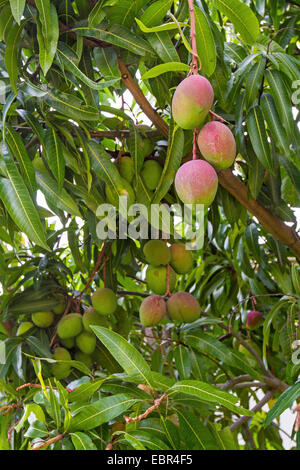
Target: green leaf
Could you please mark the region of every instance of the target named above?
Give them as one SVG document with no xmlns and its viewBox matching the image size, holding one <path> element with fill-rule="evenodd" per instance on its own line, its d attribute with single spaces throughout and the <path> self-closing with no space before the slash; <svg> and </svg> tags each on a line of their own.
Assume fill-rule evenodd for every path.
<svg viewBox="0 0 300 470">
<path fill-rule="evenodd" d="M 111 162 L 109 154 L 107 153 L 101 145 L 91 140 L 86 143 L 86 147 L 91 161 L 91 166 L 99 178 L 112 187 L 118 196 L 119 195 L 118 188 L 122 186 L 122 181 L 116 166 Z"/>
<path fill-rule="evenodd" d="M 19 24 L 20 24 L 23 14 L 25 6 L 25 0 L 9 0 L 12 13 L 16 22 Z"/>
<path fill-rule="evenodd" d="M 27 188 L 17 169 L 13 160 L 6 162 L 7 173 L 8 179 L 4 178 L 0 178 L 0 196 L 8 212 L 18 227 L 28 236 L 29 240 L 33 242 L 44 249 L 49 250 L 46 241 L 44 230 L 39 217 L 37 210 L 34 205 Z"/>
<path fill-rule="evenodd" d="M 148 54 L 153 56 L 153 51 L 146 41 L 140 37 L 134 34 L 128 29 L 125 27 L 120 25 L 114 24 L 107 30 L 103 24 L 92 27 L 82 24 L 83 25 L 78 25 L 72 29 L 76 34 L 83 36 L 91 37 L 99 40 L 107 42 L 121 48 L 123 48 L 135 54 L 143 56 Z"/>
<path fill-rule="evenodd" d="M 275 419 L 283 413 L 286 409 L 291 407 L 296 399 L 300 396 L 300 381 L 283 392 L 277 400 L 275 404 L 268 413 L 263 427 L 266 427 Z"/>
<path fill-rule="evenodd" d="M 8 73 L 12 89 L 16 95 L 17 93 L 17 82 L 19 75 L 18 66 L 20 54 L 20 47 L 21 34 L 23 29 L 25 25 L 28 20 L 22 20 L 20 24 L 15 24 L 10 30 L 6 39 L 5 58 L 5 62 L 7 73 Z"/>
<path fill-rule="evenodd" d="M 176 29 L 178 29 L 178 23 L 179 25 L 180 26 L 188 26 L 184 23 L 180 22 L 177 23 L 175 22 L 166 23 L 158 26 L 148 27 L 144 25 L 142 21 L 141 21 L 137 18 L 135 18 L 136 21 L 138 25 L 142 32 L 147 33 L 164 31 L 168 31 Z"/>
<path fill-rule="evenodd" d="M 117 82 L 120 78 L 115 78 L 106 82 L 101 82 L 97 83 L 92 80 L 81 71 L 77 65 L 74 60 L 76 55 L 73 50 L 64 44 L 60 42 L 57 51 L 58 55 L 61 59 L 65 67 L 86 85 L 91 88 L 97 90 L 102 90 L 112 85 Z"/>
<path fill-rule="evenodd" d="M 57 12 L 55 6 L 48 0 L 36 0 L 35 4 L 39 12 L 37 19 L 36 17 L 37 27 L 37 35 L 39 46 L 39 55 L 41 67 L 45 75 L 46 75 L 52 64 L 56 52 L 59 35 L 59 25 Z"/>
<path fill-rule="evenodd" d="M 160 0 L 153 3 L 147 8 L 143 14 L 140 19 L 143 24 L 148 27 L 151 27 L 156 25 L 161 22 L 171 7 L 173 0 Z"/>
<path fill-rule="evenodd" d="M 10 6 L 8 3 L 3 9 L 2 7 L 0 18 L 0 41 L 6 40 L 8 34 L 11 29 L 11 28 L 13 21 L 13 17 Z"/>
<path fill-rule="evenodd" d="M 83 402 L 88 401 L 89 398 L 92 397 L 95 392 L 100 388 L 104 381 L 103 379 L 96 379 L 96 380 L 86 383 L 82 384 L 78 387 L 69 393 L 69 401 L 72 402 Z"/>
<path fill-rule="evenodd" d="M 94 7 L 90 13 L 88 18 L 89 24 L 89 26 L 93 26 L 98 24 L 104 19 L 105 15 L 105 13 L 103 9 L 103 5 L 105 0 L 99 0 L 101 1 L 97 1 Z"/>
<path fill-rule="evenodd" d="M 216 387 L 206 383 L 198 381 L 190 380 L 183 381 L 179 381 L 167 391 L 168 396 L 171 397 L 178 393 L 183 393 L 197 397 L 205 402 L 213 403 L 217 405 L 223 406 L 240 415 L 253 416 L 254 413 L 251 411 L 235 405 L 235 404 L 239 399 L 235 396 L 228 393 Z"/>
<path fill-rule="evenodd" d="M 191 370 L 190 357 L 188 348 L 184 346 L 180 345 L 175 348 L 175 349 L 173 354 L 175 362 L 176 367 L 178 371 L 179 377 L 182 379 L 188 379 L 190 378 Z"/>
<path fill-rule="evenodd" d="M 190 450 L 217 450 L 217 446 L 213 437 L 208 429 L 207 425 L 202 422 L 201 423 L 201 419 L 190 412 L 183 410 L 177 410 L 176 412 L 179 418 L 180 432 L 186 444 Z"/>
<path fill-rule="evenodd" d="M 60 92 L 56 90 L 51 91 L 49 90 L 44 98 L 48 105 L 52 107 L 63 115 L 73 119 L 76 121 L 94 120 L 98 121 L 100 117 L 98 109 L 91 106 L 85 106 L 82 102 L 82 100 L 73 95 L 65 93 Z"/>
<path fill-rule="evenodd" d="M 48 391 L 49 395 L 49 399 L 51 410 L 51 416 L 53 417 L 55 424 L 56 429 L 59 429 L 61 425 L 61 421 L 62 417 L 61 412 L 61 406 L 58 399 L 57 395 L 58 395 L 57 391 L 53 390 L 52 386 L 50 384 L 50 387 Z"/>
<path fill-rule="evenodd" d="M 81 217 L 81 214 L 77 205 L 75 202 L 73 197 L 63 188 L 60 191 L 58 185 L 56 181 L 49 175 L 43 172 L 36 170 L 36 178 L 39 189 L 41 190 L 47 200 L 48 200 L 52 207 L 57 207 L 64 211 L 71 214 L 75 216 Z"/>
<path fill-rule="evenodd" d="M 126 395 L 118 394 L 113 396 L 107 397 L 91 404 L 85 404 L 83 403 L 78 405 L 76 411 L 76 415 L 71 418 L 70 431 L 85 431 L 96 428 L 102 424 L 112 420 L 123 413 L 136 403 L 136 400 L 128 398 Z"/>
<path fill-rule="evenodd" d="M 152 201 L 153 204 L 158 203 L 162 200 L 169 190 L 174 181 L 175 176 L 181 162 L 183 154 L 184 140 L 184 135 L 183 131 L 179 126 L 171 124 L 169 134 L 168 149 L 163 170 L 161 177 L 154 194 Z"/>
<path fill-rule="evenodd" d="M 160 32 L 152 33 L 148 34 L 147 39 L 151 45 L 154 50 L 162 61 L 166 63 L 173 62 L 179 62 L 180 59 L 176 50 L 172 42 L 168 32 Z"/>
<path fill-rule="evenodd" d="M 149 385 L 151 388 L 151 371 L 147 363 L 140 353 L 124 338 L 116 333 L 105 328 L 97 326 L 90 326 L 98 338 L 110 352 L 114 357 L 116 361 L 120 364 L 129 376 L 135 376 L 140 377 L 141 383 Z"/>
<path fill-rule="evenodd" d="M 196 33 L 196 38 L 197 50 L 198 56 L 201 62 L 203 72 L 209 77 L 214 73 L 216 66 L 216 50 L 214 38 L 212 33 L 211 28 L 206 16 L 200 8 L 195 5 L 194 8 L 195 13 Z"/>
<path fill-rule="evenodd" d="M 158 76 L 164 73 L 170 72 L 173 71 L 175 72 L 180 71 L 189 71 L 190 67 L 187 65 L 183 63 L 177 62 L 169 62 L 164 64 L 160 64 L 152 68 L 142 75 L 141 79 L 144 80 Z"/>
<path fill-rule="evenodd" d="M 268 142 L 263 115 L 260 107 L 257 105 L 250 110 L 247 120 L 247 127 L 252 145 L 257 157 L 261 163 L 265 168 L 269 169 L 272 174 L 274 171 L 274 165 L 272 160 L 272 156 L 269 142 Z"/>
<path fill-rule="evenodd" d="M 258 94 L 261 87 L 263 77 L 266 64 L 266 58 L 261 57 L 259 61 L 251 68 L 246 80 L 245 85 L 245 90 L 246 106 L 251 107 L 254 102 L 258 100 Z"/>
<path fill-rule="evenodd" d="M 257 372 L 249 366 L 247 362 L 239 352 L 235 350 L 229 348 L 216 339 L 211 335 L 201 332 L 198 331 L 189 333 L 185 337 L 187 344 L 198 351 L 216 359 L 223 363 L 240 370 L 248 373 L 252 376 L 257 376 Z"/>
<path fill-rule="evenodd" d="M 80 432 L 76 432 L 78 433 L 70 433 L 71 437 L 75 450 L 97 450 L 97 448 L 91 439 L 87 434 Z"/>
<path fill-rule="evenodd" d="M 100 71 L 102 75 L 106 78 L 116 78 L 121 79 L 121 74 L 118 67 L 118 61 L 116 52 L 111 48 L 95 48 L 93 52 L 96 64 Z"/>
<path fill-rule="evenodd" d="M 300 196 L 300 170 L 289 160 L 283 155 L 281 154 L 280 153 L 278 157 L 280 162 L 285 169 L 290 179 L 292 184 Z"/>
<path fill-rule="evenodd" d="M 130 433 L 130 435 L 141 443 L 143 443 L 141 444 L 147 448 L 145 449 L 154 450 L 169 450 L 170 448 L 167 444 L 155 436 L 151 433 L 144 431 L 141 428 L 136 431 Z"/>
<path fill-rule="evenodd" d="M 36 187 L 34 168 L 31 161 L 24 144 L 19 134 L 8 124 L 6 124 L 5 129 L 5 140 L 11 152 L 16 159 L 19 165 L 20 170 L 23 177 L 26 185 L 32 194 L 34 194 Z M 5 151 L 3 148 L 3 155 Z"/>
<path fill-rule="evenodd" d="M 65 173 L 65 163 L 62 148 L 61 142 L 54 128 L 49 128 L 46 132 L 45 137 L 45 141 L 43 147 L 44 153 L 49 167 L 57 182 L 59 191 L 60 192 L 63 186 Z"/>
<path fill-rule="evenodd" d="M 280 71 L 272 70 L 268 69 L 265 74 L 266 79 L 271 89 L 272 95 L 276 104 L 276 107 L 280 117 L 289 137 L 293 139 L 295 138 L 295 123 L 293 118 L 291 100 L 286 86 L 284 82 Z"/>
<path fill-rule="evenodd" d="M 289 144 L 286 132 L 278 114 L 273 97 L 269 94 L 263 94 L 261 101 L 261 110 L 262 108 L 264 118 L 272 135 L 274 142 L 278 147 L 281 152 L 285 153 L 289 153 Z"/>
<path fill-rule="evenodd" d="M 249 143 L 246 148 L 247 158 L 249 164 L 248 177 L 248 186 L 250 190 L 251 196 L 256 200 L 261 190 L 264 179 L 265 173 L 265 169 L 256 156 L 251 144 Z"/>
<path fill-rule="evenodd" d="M 214 0 L 215 5 L 223 14 L 227 16 L 229 20 L 233 23 L 236 29 L 240 34 L 242 39 L 248 44 L 253 44 L 257 39 L 259 35 L 259 22 L 252 10 L 244 3 L 239 0 Z"/>
<path fill-rule="evenodd" d="M 146 447 L 141 443 L 139 438 L 136 438 L 134 437 L 130 434 L 126 432 L 122 431 L 118 431 L 114 433 L 114 435 L 118 435 L 122 437 L 122 439 L 119 438 L 118 440 L 119 444 L 121 442 L 126 442 L 130 444 L 135 450 L 146 450 Z"/>
</svg>

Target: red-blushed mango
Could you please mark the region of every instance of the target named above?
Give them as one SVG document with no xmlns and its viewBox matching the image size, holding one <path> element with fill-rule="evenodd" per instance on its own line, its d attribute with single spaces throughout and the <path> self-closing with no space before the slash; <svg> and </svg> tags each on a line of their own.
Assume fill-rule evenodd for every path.
<svg viewBox="0 0 300 470">
<path fill-rule="evenodd" d="M 247 329 L 252 330 L 253 330 L 259 327 L 264 321 L 264 319 L 262 315 L 259 311 L 253 310 L 254 311 L 249 311 L 247 315 L 246 325 Z"/>
<path fill-rule="evenodd" d="M 191 75 L 182 81 L 177 88 L 174 94 L 172 102 L 172 113 L 175 121 L 182 129 L 193 129 L 200 126 L 204 121 L 213 103 L 214 97 L 213 89 L 209 81 L 204 77 L 200 75 Z"/>
<path fill-rule="evenodd" d="M 171 259 L 171 252 L 169 248 L 164 241 L 160 240 L 149 240 L 144 246 L 143 251 L 147 262 L 153 266 L 167 265 Z"/>
<path fill-rule="evenodd" d="M 109 315 L 113 314 L 116 310 L 118 305 L 117 302 L 117 298 L 115 294 L 111 289 L 107 288 L 99 288 L 93 293 L 91 298 L 93 306 L 101 315 Z"/>
<path fill-rule="evenodd" d="M 222 170 L 228 168 L 233 164 L 236 154 L 236 144 L 235 139 L 231 131 L 227 126 L 220 122 L 213 121 L 204 125 L 198 136 L 198 146 L 204 158 L 218 169 Z"/>
<path fill-rule="evenodd" d="M 96 336 L 92 333 L 90 333 L 86 331 L 82 331 L 76 338 L 75 341 L 77 346 L 80 350 L 82 352 L 89 355 L 93 353 L 95 349 L 96 345 Z"/>
<path fill-rule="evenodd" d="M 77 313 L 70 313 L 64 317 L 60 320 L 57 326 L 57 333 L 59 337 L 59 338 L 64 339 L 72 338 L 76 336 L 81 333 L 83 327 L 82 322 L 82 318 L 81 314 Z"/>
<path fill-rule="evenodd" d="M 52 311 L 43 311 L 41 312 L 37 312 L 33 313 L 31 318 L 33 323 L 37 326 L 41 328 L 46 328 L 50 326 L 53 323 L 54 319 L 54 315 Z"/>
<path fill-rule="evenodd" d="M 186 204 L 202 204 L 209 206 L 214 200 L 218 187 L 218 177 L 216 172 L 210 164 L 203 160 L 192 160 L 182 165 L 177 172 L 175 178 L 175 188 L 180 199 Z"/>
<path fill-rule="evenodd" d="M 144 327 L 150 327 L 158 324 L 162 319 L 166 313 L 167 309 L 165 300 L 159 296 L 155 295 L 151 295 L 143 300 L 140 307 L 139 313 L 141 322 Z"/>
<path fill-rule="evenodd" d="M 162 266 L 156 267 L 149 265 L 146 272 L 146 281 L 149 289 L 153 292 L 158 295 L 165 295 L 167 288 L 167 266 Z M 171 292 L 174 290 L 176 282 L 176 273 L 170 265 L 169 270 L 169 288 Z"/>
<path fill-rule="evenodd" d="M 175 322 L 179 322 L 192 323 L 200 317 L 200 306 L 197 300 L 190 294 L 186 292 L 177 292 L 168 299 L 167 306 L 168 314 Z"/>
<path fill-rule="evenodd" d="M 50 364 L 51 373 L 59 380 L 66 378 L 70 375 L 71 371 L 71 367 L 69 364 L 61 363 Z M 71 361 L 72 359 L 70 354 L 66 349 L 59 347 L 57 348 L 56 348 L 53 354 L 53 358 L 58 361 Z"/>
<path fill-rule="evenodd" d="M 171 261 L 170 263 L 174 270 L 179 274 L 184 274 L 188 273 L 192 270 L 193 266 L 193 258 L 190 250 L 187 250 L 183 243 L 175 243 L 170 247 L 171 253 Z"/>
</svg>

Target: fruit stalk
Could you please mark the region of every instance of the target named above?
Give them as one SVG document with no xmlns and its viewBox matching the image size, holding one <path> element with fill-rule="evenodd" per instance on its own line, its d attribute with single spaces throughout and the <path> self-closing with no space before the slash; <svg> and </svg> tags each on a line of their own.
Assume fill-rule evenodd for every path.
<svg viewBox="0 0 300 470">
<path fill-rule="evenodd" d="M 191 69 L 191 73 L 196 74 L 198 73 L 198 58 L 196 42 L 196 28 L 195 21 L 194 8 L 194 4 L 193 0 L 188 0 L 191 24 L 191 34 L 190 34 L 192 46 L 193 55 Z"/>
</svg>

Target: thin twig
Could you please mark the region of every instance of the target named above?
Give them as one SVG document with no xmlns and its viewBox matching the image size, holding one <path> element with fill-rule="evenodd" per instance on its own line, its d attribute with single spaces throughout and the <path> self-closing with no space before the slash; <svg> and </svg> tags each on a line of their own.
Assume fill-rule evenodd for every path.
<svg viewBox="0 0 300 470">
<path fill-rule="evenodd" d="M 255 413 L 261 409 L 273 396 L 275 392 L 275 390 L 271 390 L 273 391 L 268 391 L 262 399 L 253 407 L 251 411 Z M 250 418 L 251 420 L 251 417 L 247 416 L 243 416 L 231 425 L 230 429 L 232 432 L 234 431 L 245 423 L 247 423 Z"/>
<path fill-rule="evenodd" d="M 63 439 L 65 435 L 64 434 L 60 434 L 48 440 L 33 448 L 31 449 L 34 450 L 39 450 L 49 445 L 59 441 Z"/>
<path fill-rule="evenodd" d="M 165 392 L 161 397 L 155 400 L 154 399 L 154 404 L 143 413 L 136 417 L 129 417 L 125 416 L 124 418 L 126 423 L 140 421 L 146 418 L 147 418 L 147 416 L 159 407 L 164 399 L 167 398 L 167 394 Z"/>
</svg>

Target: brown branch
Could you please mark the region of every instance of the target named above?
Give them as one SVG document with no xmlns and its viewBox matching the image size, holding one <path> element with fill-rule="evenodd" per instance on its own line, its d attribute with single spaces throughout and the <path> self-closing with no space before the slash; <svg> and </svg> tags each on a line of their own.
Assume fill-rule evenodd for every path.
<svg viewBox="0 0 300 470">
<path fill-rule="evenodd" d="M 159 407 L 164 399 L 167 398 L 167 394 L 165 392 L 161 397 L 155 400 L 154 399 L 154 404 L 143 413 L 136 417 L 129 417 L 125 416 L 124 418 L 126 423 L 140 421 L 146 418 L 147 418 L 147 416 Z"/>
<path fill-rule="evenodd" d="M 104 255 L 106 247 L 106 244 L 104 243 L 103 247 L 100 253 L 99 254 L 92 273 L 90 276 L 88 281 L 86 285 L 82 290 L 75 298 L 81 298 L 83 294 L 90 286 L 100 266 L 101 261 Z"/>
<path fill-rule="evenodd" d="M 127 295 L 131 295 L 144 297 L 148 297 L 150 295 L 147 293 L 133 291 L 119 290 L 118 289 L 117 294 L 121 297 L 123 297 Z"/>
<path fill-rule="evenodd" d="M 254 441 L 252 434 L 249 428 L 248 423 L 244 423 L 243 426 L 245 433 L 250 445 L 253 450 L 257 450 L 257 448 Z"/>
<path fill-rule="evenodd" d="M 196 40 L 196 28 L 195 19 L 194 8 L 194 4 L 193 0 L 188 0 L 188 3 L 190 15 L 191 29 L 190 34 L 192 46 L 193 55 L 192 60 L 191 72 L 194 74 L 198 74 L 198 58 Z"/>
<path fill-rule="evenodd" d="M 271 390 L 273 391 L 268 391 L 262 399 L 253 407 L 251 411 L 255 413 L 261 409 L 273 396 L 275 392 L 275 390 Z M 248 422 L 248 420 L 252 418 L 248 416 L 243 416 L 231 425 L 230 429 L 232 432 L 236 430 L 239 427 Z"/>
<path fill-rule="evenodd" d="M 0 406 L 0 411 L 2 415 L 6 415 L 7 414 L 14 409 L 24 408 L 22 404 L 16 404 L 14 403 L 9 405 L 5 405 L 1 407 Z"/>
<path fill-rule="evenodd" d="M 64 434 L 60 434 L 44 442 L 37 446 L 32 448 L 32 450 L 39 450 L 49 445 L 59 441 L 63 439 L 65 435 Z"/>
</svg>

